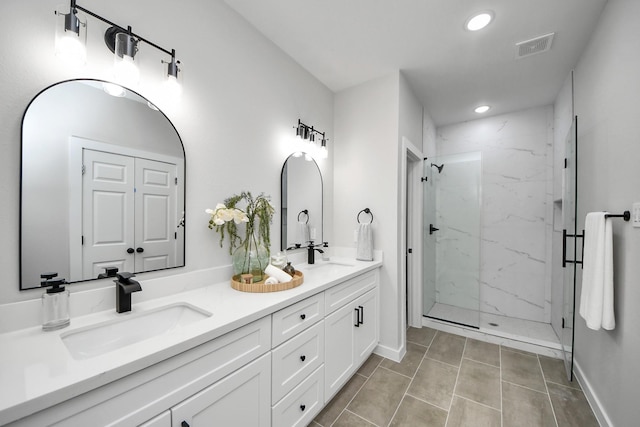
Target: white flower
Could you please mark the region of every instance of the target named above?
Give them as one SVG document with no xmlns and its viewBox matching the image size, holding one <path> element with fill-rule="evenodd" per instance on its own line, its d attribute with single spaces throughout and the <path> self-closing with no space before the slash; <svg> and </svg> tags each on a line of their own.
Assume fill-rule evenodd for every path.
<svg viewBox="0 0 640 427">
<path fill-rule="evenodd" d="M 242 222 L 248 222 L 249 220 L 246 214 L 246 213 L 239 209 L 234 209 L 233 214 L 232 212 L 233 219 L 236 224 L 238 224 Z"/>
<path fill-rule="evenodd" d="M 205 212 L 210 215 L 214 215 L 215 213 L 215 211 L 211 209 L 206 209 Z"/>
</svg>

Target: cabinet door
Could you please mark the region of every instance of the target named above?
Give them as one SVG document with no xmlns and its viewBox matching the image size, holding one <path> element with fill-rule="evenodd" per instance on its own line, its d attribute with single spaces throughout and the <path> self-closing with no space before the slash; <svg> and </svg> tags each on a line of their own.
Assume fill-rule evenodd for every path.
<svg viewBox="0 0 640 427">
<path fill-rule="evenodd" d="M 354 351 L 355 326 L 357 318 L 353 303 L 346 305 L 325 318 L 325 402 L 328 402 L 350 377 L 355 368 Z"/>
<path fill-rule="evenodd" d="M 173 427 L 223 426 L 246 427 L 270 427 L 271 411 L 270 382 L 271 354 L 269 353 L 205 389 L 171 409 Z"/>
<path fill-rule="evenodd" d="M 378 342 L 378 303 L 376 290 L 371 290 L 356 300 L 354 304 L 359 313 L 360 318 L 359 327 L 355 328 L 355 338 L 354 343 L 355 361 L 356 365 L 360 365 L 372 352 Z"/>
<path fill-rule="evenodd" d="M 166 411 L 157 416 L 150 420 L 140 425 L 139 427 L 171 427 L 171 414 L 170 410 L 166 410 Z"/>
</svg>

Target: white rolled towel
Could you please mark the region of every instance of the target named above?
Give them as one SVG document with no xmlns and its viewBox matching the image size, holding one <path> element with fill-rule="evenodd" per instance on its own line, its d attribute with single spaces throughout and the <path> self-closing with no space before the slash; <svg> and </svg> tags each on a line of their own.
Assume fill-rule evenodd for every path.
<svg viewBox="0 0 640 427">
<path fill-rule="evenodd" d="M 294 278 L 282 270 L 270 264 L 265 270 L 265 273 L 271 277 L 275 278 L 280 282 L 282 283 L 291 281 Z"/>
<path fill-rule="evenodd" d="M 264 284 L 267 285 L 274 285 L 280 283 L 278 279 L 274 277 L 269 277 L 265 280 Z"/>
</svg>

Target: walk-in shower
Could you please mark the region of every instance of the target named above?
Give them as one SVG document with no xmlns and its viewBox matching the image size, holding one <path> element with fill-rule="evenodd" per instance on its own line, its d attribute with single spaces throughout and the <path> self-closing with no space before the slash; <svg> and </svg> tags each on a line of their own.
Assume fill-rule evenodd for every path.
<svg viewBox="0 0 640 427">
<path fill-rule="evenodd" d="M 511 187 L 507 185 L 495 185 L 496 176 L 484 171 L 489 177 L 488 185 L 493 185 L 483 190 L 483 153 L 479 151 L 428 158 L 424 163 L 424 173 L 427 179 L 424 184 L 423 251 L 423 325 L 447 330 L 451 328 L 462 328 L 479 337 L 493 337 L 495 343 L 516 342 L 522 349 L 541 352 L 548 355 L 559 354 L 560 345 L 549 324 L 519 318 L 516 313 L 503 315 L 505 305 L 511 300 L 522 303 L 522 298 L 511 289 L 518 289 L 504 284 L 504 272 L 514 267 L 520 260 L 513 257 L 500 258 L 495 230 L 498 226 L 504 233 L 500 238 L 507 240 L 519 234 L 519 225 L 514 225 L 511 213 L 504 215 L 503 223 L 496 225 L 495 219 L 498 206 L 502 209 L 506 200 L 521 200 L 508 191 Z M 483 236 L 483 220 L 491 224 L 492 235 Z M 507 193 L 503 195 L 504 200 L 496 200 L 496 188 Z M 506 253 L 514 252 L 507 248 Z"/>
</svg>

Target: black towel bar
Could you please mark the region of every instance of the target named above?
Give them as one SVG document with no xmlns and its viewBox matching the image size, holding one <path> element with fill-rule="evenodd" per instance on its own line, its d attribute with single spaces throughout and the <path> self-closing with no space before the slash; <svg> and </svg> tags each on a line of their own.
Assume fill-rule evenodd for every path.
<svg viewBox="0 0 640 427">
<path fill-rule="evenodd" d="M 369 208 L 365 208 L 358 213 L 357 218 L 357 222 L 360 223 L 360 218 L 359 220 L 360 214 L 365 213 L 370 215 L 371 216 L 371 220 L 370 223 L 374 222 L 373 221 L 373 214 Z"/>
<path fill-rule="evenodd" d="M 623 214 L 605 214 L 605 218 L 611 218 L 620 217 L 624 219 L 624 221 L 630 221 L 631 216 L 630 211 L 626 210 L 628 211 L 624 211 Z"/>
</svg>

